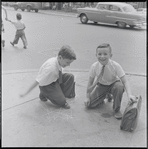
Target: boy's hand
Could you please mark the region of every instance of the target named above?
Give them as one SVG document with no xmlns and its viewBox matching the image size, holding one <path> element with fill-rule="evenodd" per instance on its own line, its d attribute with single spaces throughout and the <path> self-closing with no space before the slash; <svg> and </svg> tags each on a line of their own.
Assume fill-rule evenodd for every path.
<svg viewBox="0 0 148 149">
<path fill-rule="evenodd" d="M 19 95 L 22 99 L 24 97 L 28 94 L 25 93 L 23 93 Z"/>
<path fill-rule="evenodd" d="M 129 97 L 129 104 L 130 104 L 136 101 L 135 98 L 135 96 L 131 95 L 129 95 L 128 99 Z"/>
<path fill-rule="evenodd" d="M 87 108 L 90 104 L 90 99 L 87 97 L 84 102 L 84 103 Z"/>
</svg>

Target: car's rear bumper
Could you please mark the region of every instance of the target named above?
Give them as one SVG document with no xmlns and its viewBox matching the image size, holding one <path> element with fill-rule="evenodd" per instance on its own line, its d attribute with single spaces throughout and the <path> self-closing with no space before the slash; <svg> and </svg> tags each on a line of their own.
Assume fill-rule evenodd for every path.
<svg viewBox="0 0 148 149">
<path fill-rule="evenodd" d="M 134 23 L 134 26 L 137 27 L 144 27 L 148 24 L 145 22 L 141 22 L 139 23 Z"/>
</svg>

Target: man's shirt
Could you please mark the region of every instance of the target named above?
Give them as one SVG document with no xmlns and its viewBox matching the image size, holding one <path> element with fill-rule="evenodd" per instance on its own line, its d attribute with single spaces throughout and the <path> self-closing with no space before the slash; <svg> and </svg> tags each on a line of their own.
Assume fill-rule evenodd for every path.
<svg viewBox="0 0 148 149">
<path fill-rule="evenodd" d="M 99 82 L 104 85 L 109 85 L 113 83 L 118 80 L 125 75 L 125 73 L 121 66 L 116 62 L 110 59 L 109 59 L 108 63 L 105 66 L 103 75 Z M 98 77 L 100 73 L 102 68 L 102 64 L 98 61 L 93 64 L 92 65 L 89 72 L 90 77 L 95 78 L 97 78 Z"/>
<path fill-rule="evenodd" d="M 36 80 L 39 84 L 39 86 L 46 86 L 54 82 L 58 79 L 59 79 L 59 71 L 62 71 L 62 67 L 60 66 L 58 62 L 57 57 L 54 57 L 49 59 L 45 62 L 44 62 L 40 69 L 38 73 L 38 77 L 37 75 Z"/>
</svg>

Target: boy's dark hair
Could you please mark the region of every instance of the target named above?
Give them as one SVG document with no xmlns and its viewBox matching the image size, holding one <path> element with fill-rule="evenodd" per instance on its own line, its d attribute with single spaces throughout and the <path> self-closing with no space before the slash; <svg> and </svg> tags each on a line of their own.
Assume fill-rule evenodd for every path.
<svg viewBox="0 0 148 149">
<path fill-rule="evenodd" d="M 16 16 L 17 19 L 20 20 L 22 19 L 22 15 L 19 13 L 17 13 Z"/>
<path fill-rule="evenodd" d="M 65 45 L 63 46 L 62 46 L 58 54 L 58 56 L 61 55 L 63 59 L 68 59 L 73 60 L 71 59 L 76 60 L 76 55 L 70 46 L 66 45 Z"/>
<path fill-rule="evenodd" d="M 96 52 L 98 48 L 105 48 L 109 47 L 111 53 L 112 51 L 110 44 L 106 43 L 104 43 L 100 45 L 96 48 Z"/>
</svg>

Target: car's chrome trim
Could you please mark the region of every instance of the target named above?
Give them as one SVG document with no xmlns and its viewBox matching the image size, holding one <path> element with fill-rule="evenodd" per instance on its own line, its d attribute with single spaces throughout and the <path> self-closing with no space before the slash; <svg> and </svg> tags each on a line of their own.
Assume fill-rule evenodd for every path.
<svg viewBox="0 0 148 149">
<path fill-rule="evenodd" d="M 118 17 L 114 16 L 105 16 L 108 17 L 116 18 L 120 19 L 133 20 L 134 21 L 138 19 L 125 18 Z"/>
</svg>

